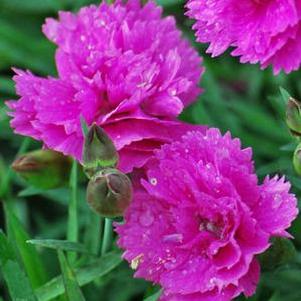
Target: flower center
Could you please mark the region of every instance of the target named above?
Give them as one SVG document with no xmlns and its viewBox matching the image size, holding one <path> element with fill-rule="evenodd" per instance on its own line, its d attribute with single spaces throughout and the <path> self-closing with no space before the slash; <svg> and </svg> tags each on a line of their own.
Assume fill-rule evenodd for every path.
<svg viewBox="0 0 301 301">
<path fill-rule="evenodd" d="M 202 218 L 199 225 L 199 231 L 206 231 L 211 233 L 215 236 L 220 237 L 221 233 L 221 229 L 217 224 L 213 222 L 208 220 L 209 219 Z"/>
</svg>

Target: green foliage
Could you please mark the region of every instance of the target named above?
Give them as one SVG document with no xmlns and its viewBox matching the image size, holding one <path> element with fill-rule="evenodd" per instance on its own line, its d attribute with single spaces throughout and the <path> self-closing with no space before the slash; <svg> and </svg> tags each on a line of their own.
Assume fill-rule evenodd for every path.
<svg viewBox="0 0 301 301">
<path fill-rule="evenodd" d="M 36 251 L 34 247 L 26 243 L 29 238 L 28 234 L 12 211 L 9 204 L 5 204 L 5 212 L 7 224 L 7 231 L 9 240 L 11 244 L 14 248 L 16 253 L 19 254 L 29 278 L 33 287 L 39 286 L 45 282 L 47 278 L 47 275 L 42 260 L 39 255 Z"/>
<path fill-rule="evenodd" d="M 66 295 L 68 298 L 68 300 L 77 301 L 84 301 L 85 299 L 82 293 L 74 273 L 63 252 L 59 250 L 58 253 L 59 260 L 62 272 L 62 276 L 65 289 Z"/>
<path fill-rule="evenodd" d="M 157 301 L 161 294 L 161 291 L 159 291 L 150 296 L 143 300 L 146 301 Z"/>
<path fill-rule="evenodd" d="M 35 245 L 42 247 L 58 250 L 62 250 L 66 251 L 82 253 L 89 253 L 89 252 L 83 244 L 78 243 L 64 240 L 46 239 L 33 239 L 31 240 L 27 240 L 27 243 Z"/>
<path fill-rule="evenodd" d="M 75 270 L 74 273 L 80 287 L 81 286 L 85 285 L 106 275 L 119 265 L 121 261 L 120 253 L 113 252 L 107 254 L 101 258 L 97 260 L 91 261 L 91 263 L 81 268 Z M 39 301 L 45 301 L 52 300 L 56 297 L 64 293 L 64 288 L 63 279 L 62 275 L 54 278 L 44 285 L 36 290 L 36 294 Z"/>
<path fill-rule="evenodd" d="M 39 148 L 40 144 L 31 140 L 15 135 L 9 126 L 9 119 L 4 101 L 16 98 L 11 67 L 30 69 L 36 74 L 44 76 L 49 75 L 56 76 L 54 57 L 55 46 L 41 34 L 41 27 L 46 17 L 57 15 L 58 10 L 78 10 L 81 6 L 100 2 L 96 0 L 0 0 L 0 198 L 2 207 L 0 223 L 3 230 L 0 234 L 0 300 L 55 301 L 81 300 L 132 301 L 136 300 L 153 301 L 158 299 L 160 292 L 157 288 L 149 290 L 149 284 L 142 280 L 135 279 L 127 264 L 122 263 L 121 255 L 116 246 L 116 238 L 113 234 L 111 221 L 102 219 L 90 210 L 86 204 L 85 193 L 86 180 L 82 175 L 81 167 L 74 162 L 68 187 L 43 191 L 29 186 L 9 168 L 18 153 Z M 289 95 L 301 100 L 301 71 L 286 75 L 273 76 L 270 69 L 261 71 L 257 65 L 247 65 L 239 64 L 237 59 L 226 54 L 218 58 L 212 59 L 205 54 L 205 47 L 195 42 L 190 22 L 183 14 L 184 0 L 156 0 L 165 8 L 165 14 L 172 14 L 176 16 L 179 28 L 204 57 L 204 63 L 206 70 L 201 83 L 204 92 L 197 101 L 182 114 L 182 119 L 192 123 L 201 124 L 218 127 L 224 132 L 231 131 L 232 135 L 240 138 L 244 147 L 252 147 L 258 176 L 261 180 L 267 174 L 285 174 L 292 183 L 294 192 L 300 197 L 301 179 L 294 171 L 292 165 L 292 156 L 298 142 L 290 133 L 285 122 L 285 109 Z M 299 216 L 290 231 L 296 237 L 292 242 L 277 241 L 278 249 L 273 248 L 261 258 L 264 269 L 256 295 L 249 299 L 253 301 L 299 301 L 301 294 L 301 220 Z M 87 125 L 82 121 L 83 132 L 87 132 Z M 246 300 L 242 295 L 238 300 Z"/>
<path fill-rule="evenodd" d="M 32 288 L 29 280 L 21 266 L 16 255 L 12 246 L 5 235 L 0 231 L 0 264 L 2 273 L 5 280 L 12 299 L 14 301 L 22 300 L 35 301 L 37 300 Z"/>
<path fill-rule="evenodd" d="M 262 270 L 272 270 L 278 267 L 292 262 L 296 259 L 297 253 L 293 244 L 290 240 L 282 238 L 274 238 L 272 241 L 272 246 L 264 253 L 259 256 L 260 262 L 260 263 Z"/>
</svg>

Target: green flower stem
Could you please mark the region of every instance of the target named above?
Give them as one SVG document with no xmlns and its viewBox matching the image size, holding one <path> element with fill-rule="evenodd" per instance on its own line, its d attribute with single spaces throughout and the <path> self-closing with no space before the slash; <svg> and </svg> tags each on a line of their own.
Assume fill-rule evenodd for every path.
<svg viewBox="0 0 301 301">
<path fill-rule="evenodd" d="M 89 249 L 93 254 L 98 255 L 100 250 L 101 240 L 101 235 L 103 222 L 101 217 L 95 213 L 91 209 L 90 219 L 89 228 L 89 230 L 87 226 L 87 231 L 89 231 Z"/>
<path fill-rule="evenodd" d="M 74 159 L 72 166 L 69 185 L 70 189 L 70 199 L 68 211 L 68 215 L 67 236 L 67 240 L 74 242 L 78 242 L 78 215 L 77 211 L 78 207 L 77 194 L 77 170 L 78 168 L 77 163 Z M 71 262 L 76 259 L 76 254 L 72 252 L 68 252 L 68 258 Z"/>
<path fill-rule="evenodd" d="M 103 255 L 110 250 L 112 242 L 112 220 L 107 218 L 105 218 L 104 231 L 101 250 L 101 255 Z"/>
<path fill-rule="evenodd" d="M 101 239 L 103 224 L 103 218 L 101 217 L 93 211 L 89 209 L 89 212 L 87 216 L 87 221 L 85 226 L 84 235 L 84 244 L 91 253 L 99 257 L 101 245 Z M 85 263 L 90 256 L 86 254 L 82 254 L 80 261 L 81 262 Z"/>
</svg>

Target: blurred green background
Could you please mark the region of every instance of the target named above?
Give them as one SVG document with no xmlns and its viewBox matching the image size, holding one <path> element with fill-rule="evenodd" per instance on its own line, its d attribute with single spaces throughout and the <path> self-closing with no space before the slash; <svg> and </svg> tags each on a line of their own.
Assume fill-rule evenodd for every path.
<svg viewBox="0 0 301 301">
<path fill-rule="evenodd" d="M 77 11 L 81 6 L 100 1 L 77 0 L 0 0 L 0 198 L 3 203 L 0 213 L 1 228 L 6 230 L 6 235 L 0 232 L 0 266 L 2 270 L 0 274 L 0 288 L 2 300 L 81 300 L 78 286 L 73 277 L 68 277 L 71 290 L 75 295 L 68 299 L 62 295 L 58 297 L 64 290 L 61 277 L 41 288 L 42 285 L 60 273 L 60 266 L 56 251 L 50 248 L 36 247 L 25 242 L 28 238 L 50 239 L 66 239 L 66 231 L 71 228 L 67 221 L 68 210 L 70 216 L 70 199 L 76 178 L 75 168 L 71 184 L 71 193 L 69 187 L 43 192 L 28 186 L 8 168 L 18 152 L 28 149 L 36 149 L 40 147 L 39 143 L 13 134 L 10 128 L 4 101 L 16 98 L 12 79 L 11 66 L 32 70 L 35 74 L 43 76 L 56 75 L 54 60 L 55 47 L 41 34 L 41 26 L 46 17 L 56 16 L 58 10 L 68 10 Z M 183 113 L 182 118 L 191 123 L 206 124 L 220 128 L 224 132 L 228 130 L 235 136 L 240 137 L 244 146 L 252 146 L 258 175 L 261 180 L 267 174 L 284 173 L 292 183 L 294 192 L 300 196 L 301 180 L 293 171 L 291 161 L 296 142 L 290 135 L 284 123 L 285 105 L 280 96 L 279 87 L 283 87 L 295 97 L 301 99 L 301 76 L 300 72 L 274 77 L 270 69 L 262 71 L 256 66 L 239 64 L 238 59 L 230 57 L 228 53 L 218 58 L 212 59 L 205 54 L 205 46 L 195 43 L 191 28 L 192 22 L 184 16 L 184 1 L 172 0 L 157 0 L 164 8 L 165 14 L 173 14 L 177 19 L 179 27 L 204 57 L 205 72 L 201 84 L 205 91 L 200 97 L 198 101 Z M 108 247 L 113 249 L 103 260 L 80 251 L 81 245 L 62 245 L 72 265 L 64 264 L 64 256 L 60 252 L 61 268 L 63 272 L 73 271 L 77 276 L 86 300 L 93 301 L 103 300 L 107 301 L 156 300 L 156 295 L 151 295 L 158 289 L 143 280 L 132 280 L 132 272 L 125 263 L 120 263 L 119 257 L 120 253 L 114 245 Z M 258 292 L 251 300 L 270 301 L 301 301 L 301 222 L 300 217 L 294 224 L 290 232 L 295 236 L 293 243 L 297 252 L 284 248 L 290 260 L 279 266 L 276 262 L 282 254 L 276 254 L 273 270 L 268 263 L 262 276 Z M 91 213 L 85 202 L 84 183 L 80 183 L 77 188 L 79 240 L 88 249 L 99 255 L 99 239 L 104 223 Z M 77 256 L 69 250 L 73 247 L 79 252 Z M 10 290 L 15 290 L 15 295 L 9 294 Z M 273 253 L 268 259 L 275 258 Z"/>
</svg>

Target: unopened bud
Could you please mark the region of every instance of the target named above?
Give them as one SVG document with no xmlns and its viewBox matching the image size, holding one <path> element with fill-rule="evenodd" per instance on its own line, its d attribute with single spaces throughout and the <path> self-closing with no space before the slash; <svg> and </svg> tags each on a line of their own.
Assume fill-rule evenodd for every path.
<svg viewBox="0 0 301 301">
<path fill-rule="evenodd" d="M 293 157 L 293 162 L 294 168 L 297 174 L 300 175 L 301 175 L 301 143 L 296 147 Z"/>
<path fill-rule="evenodd" d="M 259 257 L 261 268 L 264 270 L 272 270 L 278 267 L 279 266 L 293 262 L 295 260 L 297 253 L 293 243 L 288 239 L 284 238 L 277 237 L 272 239 L 272 245 L 266 252 L 262 253 Z"/>
<path fill-rule="evenodd" d="M 107 217 L 113 217 L 122 216 L 124 212 L 129 205 L 131 201 L 132 197 L 132 187 L 130 179 L 126 175 L 115 169 L 104 169 L 97 172 L 90 180 L 88 184 L 87 191 L 87 200 L 90 205 L 92 209 L 102 216 Z"/>
<path fill-rule="evenodd" d="M 87 135 L 85 139 L 83 154 L 83 161 L 84 169 L 88 177 L 92 177 L 99 169 L 110 167 L 116 167 L 118 162 L 118 153 L 113 143 L 109 137 L 102 128 L 94 124 L 90 128 Z"/>
<path fill-rule="evenodd" d="M 47 189 L 51 189 L 63 186 L 68 182 L 71 166 L 71 159 L 65 156 L 60 153 L 50 150 L 37 150 L 25 154 L 17 158 L 12 164 L 12 168 L 30 184 L 38 188 Z"/>
<path fill-rule="evenodd" d="M 297 136 L 301 136 L 301 107 L 299 102 L 293 98 L 292 97 L 288 99 L 286 111 L 286 122 L 292 134 Z"/>
</svg>

